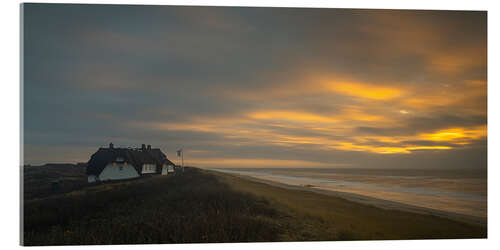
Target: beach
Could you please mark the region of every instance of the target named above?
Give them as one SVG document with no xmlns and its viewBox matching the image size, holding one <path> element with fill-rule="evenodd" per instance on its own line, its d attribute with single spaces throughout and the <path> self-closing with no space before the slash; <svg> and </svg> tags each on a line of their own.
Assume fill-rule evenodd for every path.
<svg viewBox="0 0 500 250">
<path fill-rule="evenodd" d="M 344 198 L 351 201 L 375 206 L 381 208 L 433 215 L 473 224 L 485 226 L 487 222 L 486 211 L 486 181 L 482 182 L 484 177 L 468 173 L 467 184 L 459 183 L 452 186 L 448 183 L 458 182 L 462 173 L 453 173 L 453 179 L 449 176 L 436 178 L 429 175 L 422 176 L 418 173 L 406 171 L 404 175 L 396 172 L 399 176 L 387 176 L 384 171 L 363 171 L 363 175 L 355 175 L 350 171 L 343 170 L 335 172 L 324 170 L 315 171 L 296 169 L 292 170 L 268 169 L 225 169 L 217 168 L 212 170 L 236 175 L 249 180 L 260 182 L 279 187 L 298 190 L 305 190 L 326 195 Z M 395 181 L 405 181 L 406 186 L 402 186 Z M 429 187 L 424 186 L 422 179 L 426 180 Z"/>
</svg>

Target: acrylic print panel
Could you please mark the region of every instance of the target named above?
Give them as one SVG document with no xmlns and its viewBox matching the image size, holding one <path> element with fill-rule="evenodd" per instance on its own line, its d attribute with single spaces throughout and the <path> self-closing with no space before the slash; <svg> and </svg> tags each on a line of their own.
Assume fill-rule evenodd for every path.
<svg viewBox="0 0 500 250">
<path fill-rule="evenodd" d="M 487 206 L 486 11 L 446 11 L 298 8 L 206 7 L 125 5 L 22 4 L 23 130 L 23 157 L 21 233 L 22 244 L 27 246 L 58 245 L 241 242 L 438 239 L 487 238 Z"/>
</svg>

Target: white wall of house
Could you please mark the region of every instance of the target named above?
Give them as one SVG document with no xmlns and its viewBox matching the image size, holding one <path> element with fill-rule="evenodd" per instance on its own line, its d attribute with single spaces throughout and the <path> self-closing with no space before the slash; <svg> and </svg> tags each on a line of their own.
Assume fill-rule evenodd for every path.
<svg viewBox="0 0 500 250">
<path fill-rule="evenodd" d="M 156 164 L 143 164 L 142 171 L 141 173 L 144 174 L 152 173 L 156 173 Z"/>
<path fill-rule="evenodd" d="M 132 165 L 125 162 L 123 163 L 109 163 L 103 170 L 99 175 L 99 180 L 103 181 L 107 180 L 111 180 L 128 179 L 139 177 L 139 175 L 133 165 Z"/>
<path fill-rule="evenodd" d="M 170 173 L 174 172 L 174 166 L 172 165 L 163 164 L 162 169 L 162 170 L 161 174 L 164 175 L 168 175 L 166 174 Z"/>
<path fill-rule="evenodd" d="M 96 176 L 94 175 L 89 175 L 88 178 L 88 183 L 91 183 L 96 182 Z"/>
<path fill-rule="evenodd" d="M 171 173 L 175 172 L 175 170 L 174 165 L 168 165 L 168 172 L 173 172 Z"/>
<path fill-rule="evenodd" d="M 164 164 L 163 163 L 162 168 L 161 174 L 163 175 L 167 175 L 168 173 L 168 169 L 166 164 Z"/>
</svg>

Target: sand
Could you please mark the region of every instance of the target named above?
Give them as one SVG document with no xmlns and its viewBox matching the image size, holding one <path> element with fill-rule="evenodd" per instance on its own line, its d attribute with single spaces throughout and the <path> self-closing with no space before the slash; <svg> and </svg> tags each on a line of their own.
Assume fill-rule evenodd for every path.
<svg viewBox="0 0 500 250">
<path fill-rule="evenodd" d="M 233 175 L 249 180 L 267 184 L 278 187 L 296 190 L 305 190 L 325 195 L 343 198 L 350 201 L 374 206 L 379 208 L 386 209 L 397 210 L 415 213 L 438 216 L 440 217 L 471 224 L 485 226 L 487 225 L 487 218 L 469 215 L 465 215 L 451 212 L 416 206 L 406 204 L 362 195 L 350 193 L 322 189 L 312 185 L 306 185 L 300 184 L 294 185 L 282 183 L 266 179 L 257 178 L 235 173 L 226 173 Z"/>
</svg>

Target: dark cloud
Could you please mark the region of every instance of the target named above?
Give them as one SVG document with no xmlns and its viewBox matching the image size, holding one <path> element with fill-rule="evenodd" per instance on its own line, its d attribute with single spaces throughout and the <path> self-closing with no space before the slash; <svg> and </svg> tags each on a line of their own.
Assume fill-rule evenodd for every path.
<svg viewBox="0 0 500 250">
<path fill-rule="evenodd" d="M 435 131 L 452 127 L 473 127 L 486 124 L 486 115 L 459 115 L 444 113 L 432 113 L 425 116 L 415 116 L 401 121 L 402 125 L 386 127 L 375 127 L 361 126 L 356 128 L 356 131 L 365 134 L 382 135 L 389 136 L 412 135 L 431 131 Z"/>
<path fill-rule="evenodd" d="M 192 150 L 191 156 L 200 162 L 205 158 L 227 158 L 293 160 L 325 164 L 343 164 L 361 167 L 384 167 L 391 166 L 416 167 L 422 159 L 429 159 L 427 165 L 445 167 L 464 166 L 477 158 L 482 165 L 486 145 L 476 144 L 487 140 L 478 127 L 486 126 L 486 13 L 459 11 L 411 11 L 274 8 L 235 8 L 105 5 L 24 4 L 24 136 L 26 162 L 68 161 L 85 160 L 93 149 L 112 141 L 119 145 L 128 146 L 152 144 L 171 152 L 182 145 Z M 418 137 L 424 133 L 431 133 L 456 126 L 475 135 L 465 145 L 450 141 L 440 142 Z M 453 148 L 449 150 L 415 149 L 432 146 Z M 403 153 L 387 154 L 392 148 L 406 148 Z"/>
</svg>

